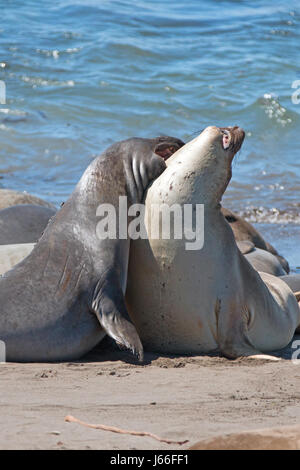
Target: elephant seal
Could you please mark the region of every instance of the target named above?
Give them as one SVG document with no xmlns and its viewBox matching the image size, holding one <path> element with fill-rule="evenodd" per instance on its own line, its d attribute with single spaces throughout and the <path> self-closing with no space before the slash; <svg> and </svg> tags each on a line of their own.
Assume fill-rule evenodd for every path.
<svg viewBox="0 0 300 470">
<path fill-rule="evenodd" d="M 142 360 L 143 348 L 136 330 L 127 313 L 123 295 L 126 287 L 130 240 L 126 235 L 124 239 L 99 238 L 97 210 L 104 204 L 110 204 L 119 217 L 119 196 L 127 197 L 128 205 L 141 202 L 145 190 L 149 183 L 164 171 L 166 163 L 159 153 L 166 154 L 166 147 L 177 149 L 181 146 L 179 140 L 169 137 L 162 137 L 155 139 L 145 139 L 135 138 L 114 144 L 92 162 L 84 173 L 71 196 L 51 220 L 43 235 L 30 255 L 0 279 L 0 339 L 6 343 L 7 361 L 26 362 L 61 361 L 77 359 L 93 348 L 107 333 L 120 344 L 128 348 Z M 126 224 L 128 219 L 125 213 Z"/>
<path fill-rule="evenodd" d="M 54 205 L 43 200 L 37 197 L 32 195 L 25 192 L 19 192 L 14 190 L 6 189 L 0 189 L 0 210 L 4 209 L 8 207 L 17 205 L 28 204 L 37 205 L 47 207 L 51 209 L 56 209 Z"/>
<path fill-rule="evenodd" d="M 222 207 L 221 211 L 224 216 L 226 220 L 230 225 L 233 231 L 236 241 L 239 242 L 249 241 L 253 243 L 256 248 L 267 251 L 276 256 L 278 260 L 287 274 L 290 272 L 289 265 L 286 259 L 281 256 L 277 251 L 270 243 L 266 242 L 260 233 L 247 221 L 230 210 L 226 208 Z"/>
<path fill-rule="evenodd" d="M 30 243 L 25 244 L 7 245 L 0 245 L 0 276 L 7 272 L 24 259 L 31 253 L 35 245 L 36 244 Z"/>
<path fill-rule="evenodd" d="M 145 214 L 145 225 L 148 232 L 148 240 L 142 239 L 134 240 L 131 244 L 128 284 L 126 298 L 129 312 L 146 349 L 167 353 L 203 353 L 219 351 L 228 358 L 259 355 L 261 351 L 273 351 L 285 347 L 292 338 L 300 320 L 300 310 L 295 297 L 289 287 L 282 280 L 267 273 L 259 273 L 251 266 L 238 249 L 231 229 L 221 212 L 220 200 L 231 178 L 231 165 L 234 155 L 241 147 L 245 133 L 239 128 L 225 128 L 209 127 L 196 138 L 187 144 L 169 158 L 165 172 L 155 180 L 147 192 Z M 172 236 L 167 239 L 157 236 L 152 237 L 152 208 L 161 207 L 162 203 L 170 207 L 176 204 L 181 208 L 186 204 L 197 213 L 197 204 L 204 204 L 204 244 L 202 249 L 187 249 L 186 244 L 190 236 L 176 238 Z M 201 217 L 198 230 L 201 237 Z M 197 229 L 195 219 L 193 229 Z"/>
<path fill-rule="evenodd" d="M 281 276 L 281 278 L 290 288 L 294 293 L 295 294 L 298 301 L 299 303 L 300 301 L 300 274 L 292 273 L 294 274 L 284 275 L 286 276 Z"/>
<path fill-rule="evenodd" d="M 47 207 L 35 205 L 17 205 L 6 208 L 0 211 L 0 245 L 26 243 L 36 243 L 41 236 L 47 225 L 51 217 L 55 215 L 56 211 Z"/>
<path fill-rule="evenodd" d="M 275 276 L 283 276 L 287 274 L 283 268 L 277 257 L 271 253 L 265 250 L 257 248 L 255 246 L 252 242 L 248 241 L 244 241 L 242 242 L 237 242 L 237 246 L 241 252 L 253 267 L 258 271 L 265 272 L 271 274 Z"/>
</svg>

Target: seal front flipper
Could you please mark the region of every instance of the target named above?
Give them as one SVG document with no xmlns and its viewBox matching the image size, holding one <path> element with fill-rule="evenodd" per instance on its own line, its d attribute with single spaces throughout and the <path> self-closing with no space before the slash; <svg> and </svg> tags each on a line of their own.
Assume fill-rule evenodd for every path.
<svg viewBox="0 0 300 470">
<path fill-rule="evenodd" d="M 106 274 L 97 284 L 93 296 L 91 309 L 96 315 L 101 325 L 108 335 L 114 339 L 118 344 L 130 349 L 141 363 L 143 360 L 143 347 L 135 327 L 130 318 L 125 305 L 124 296 L 116 274 L 111 273 L 110 276 Z"/>
</svg>

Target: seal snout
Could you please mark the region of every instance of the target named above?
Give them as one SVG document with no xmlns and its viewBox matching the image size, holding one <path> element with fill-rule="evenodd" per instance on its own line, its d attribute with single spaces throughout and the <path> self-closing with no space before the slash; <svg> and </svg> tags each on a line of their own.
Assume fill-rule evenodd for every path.
<svg viewBox="0 0 300 470">
<path fill-rule="evenodd" d="M 240 149 L 243 143 L 245 136 L 245 132 L 241 127 L 237 126 L 232 129 L 231 134 L 232 134 L 233 148 L 234 153 L 238 152 Z"/>
<path fill-rule="evenodd" d="M 242 128 L 238 126 L 233 126 L 235 127 L 221 127 L 218 129 L 222 132 L 223 136 L 223 146 L 224 150 L 228 150 L 229 149 L 232 151 L 233 155 L 239 151 L 245 137 L 245 133 L 243 129 Z"/>
</svg>

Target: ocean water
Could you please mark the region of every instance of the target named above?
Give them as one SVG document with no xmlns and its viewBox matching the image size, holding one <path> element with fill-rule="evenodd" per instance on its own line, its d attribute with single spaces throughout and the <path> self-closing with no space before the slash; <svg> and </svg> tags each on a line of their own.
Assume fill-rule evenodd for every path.
<svg viewBox="0 0 300 470">
<path fill-rule="evenodd" d="M 234 161 L 232 181 L 223 199 L 223 204 L 247 217 L 287 257 L 294 268 L 300 265 L 300 104 L 300 56 L 300 1 L 259 0 L 255 2 L 230 0 L 176 1 L 62 0 L 38 2 L 34 0 L 0 0 L 0 79 L 6 83 L 6 103 L 0 105 L 0 186 L 33 193 L 58 205 L 67 198 L 89 162 L 113 142 L 132 136 L 150 137 L 165 134 L 177 136 L 187 141 L 208 125 L 241 125 L 248 134 L 242 149 Z"/>
</svg>

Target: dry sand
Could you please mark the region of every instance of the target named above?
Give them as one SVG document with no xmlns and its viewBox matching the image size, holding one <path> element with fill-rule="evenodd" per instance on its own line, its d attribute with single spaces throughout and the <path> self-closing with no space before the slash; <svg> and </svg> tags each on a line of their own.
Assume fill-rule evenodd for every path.
<svg viewBox="0 0 300 470">
<path fill-rule="evenodd" d="M 241 359 L 232 361 L 219 357 L 199 356 L 195 357 L 164 357 L 146 353 L 146 365 L 135 365 L 129 355 L 115 350 L 107 340 L 82 360 L 70 363 L 40 364 L 18 364 L 14 363 L 0 364 L 0 449 L 11 449 L 186 449 L 199 440 L 224 433 L 300 423 L 300 365 L 293 364 L 290 359 L 293 351 L 289 347 L 280 355 L 284 358 L 279 362 L 269 362 L 262 360 Z M 89 429 L 76 424 L 64 422 L 64 417 L 69 414 L 89 423 L 104 424 L 134 430 L 151 432 L 167 438 L 178 440 L 188 439 L 189 443 L 181 447 L 158 442 L 148 437 L 139 437 L 115 434 L 99 430 Z"/>
</svg>

